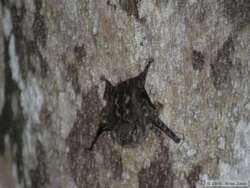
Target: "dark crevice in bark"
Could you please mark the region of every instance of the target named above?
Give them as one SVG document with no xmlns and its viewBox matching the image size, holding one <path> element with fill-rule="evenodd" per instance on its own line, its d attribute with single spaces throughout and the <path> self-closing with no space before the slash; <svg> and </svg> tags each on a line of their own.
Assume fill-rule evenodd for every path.
<svg viewBox="0 0 250 188">
<path fill-rule="evenodd" d="M 0 117 L 0 154 L 3 154 L 5 151 L 5 144 L 4 140 L 7 135 L 9 136 L 12 151 L 16 150 L 14 154 L 13 153 L 13 158 L 16 162 L 17 166 L 17 171 L 19 180 L 23 179 L 24 176 L 23 171 L 23 155 L 22 157 L 23 142 L 22 138 L 25 121 L 24 114 L 23 116 L 20 101 L 20 90 L 16 82 L 12 79 L 12 75 L 10 66 L 9 47 L 9 40 L 5 38 L 4 45 L 4 52 L 5 74 L 5 101 L 1 116 Z M 17 100 L 17 104 L 13 106 L 13 100 Z"/>
<path fill-rule="evenodd" d="M 231 84 L 231 80 L 230 71 L 233 66 L 232 61 L 232 56 L 234 52 L 234 45 L 233 40 L 231 34 L 229 37 L 224 43 L 221 49 L 218 50 L 216 58 L 214 62 L 210 64 L 211 70 L 211 75 L 213 82 L 214 87 L 218 90 L 221 90 L 230 88 Z"/>
<path fill-rule="evenodd" d="M 42 1 L 40 0 L 36 0 L 35 3 L 36 11 L 34 15 L 34 20 L 32 28 L 33 30 L 35 41 L 37 41 L 43 47 L 47 46 L 46 45 L 47 37 L 48 30 L 45 22 L 45 18 L 41 13 L 42 5 Z"/>
<path fill-rule="evenodd" d="M 200 181 L 199 180 L 199 176 L 202 170 L 202 167 L 200 165 L 197 165 L 193 166 L 191 171 L 190 172 L 186 177 L 186 179 L 188 183 L 190 188 L 196 188 L 196 182 Z"/>
<path fill-rule="evenodd" d="M 199 51 L 193 50 L 192 53 L 192 61 L 193 69 L 195 70 L 202 71 L 205 61 L 204 62 L 204 57 L 203 53 Z"/>
<path fill-rule="evenodd" d="M 133 16 L 137 19 L 139 19 L 138 4 L 141 1 L 139 0 L 119 0 L 119 3 L 121 7 L 124 11 L 126 11 L 128 16 Z"/>
<path fill-rule="evenodd" d="M 44 47 L 46 45 L 46 41 L 47 31 L 44 21 L 42 22 L 36 20 L 36 14 L 40 14 L 40 6 L 38 2 L 36 6 L 37 8 L 38 9 L 34 16 L 35 18 L 33 25 L 34 40 L 30 40 L 26 38 L 23 32 L 23 24 L 24 18 L 26 14 L 26 9 L 22 3 L 21 7 L 17 9 L 15 6 L 11 7 L 11 13 L 13 24 L 13 32 L 15 37 L 15 41 L 16 49 L 18 55 L 21 72 L 24 79 L 27 77 L 28 72 L 30 72 L 30 70 L 33 74 L 40 73 L 42 77 L 42 78 L 46 78 L 48 75 L 49 67 L 39 48 L 39 44 Z M 38 60 L 40 65 L 40 70 L 36 69 L 34 61 Z M 38 57 L 36 58 L 33 57 Z"/>
<path fill-rule="evenodd" d="M 237 31 L 241 30 L 241 29 L 250 24 L 250 1 L 248 0 L 225 0 L 221 2 L 224 9 L 224 14 L 228 19 L 234 26 L 234 30 Z"/>
<path fill-rule="evenodd" d="M 30 171 L 31 181 L 32 182 L 31 187 L 34 188 L 43 188 L 48 187 L 49 178 L 48 178 L 46 162 L 46 153 L 44 148 L 41 142 L 39 141 L 37 141 L 36 147 L 37 163 L 38 161 L 37 167 L 33 170 Z"/>
</svg>

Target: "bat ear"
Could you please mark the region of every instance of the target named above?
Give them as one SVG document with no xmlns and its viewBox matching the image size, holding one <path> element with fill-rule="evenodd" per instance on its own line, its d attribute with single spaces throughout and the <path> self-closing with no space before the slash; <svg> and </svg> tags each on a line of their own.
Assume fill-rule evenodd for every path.
<svg viewBox="0 0 250 188">
<path fill-rule="evenodd" d="M 148 72 L 148 70 L 150 66 L 154 61 L 154 60 L 151 56 L 148 60 L 146 67 L 145 67 L 143 72 L 139 75 L 141 82 L 141 83 L 144 87 L 146 81 L 146 77 Z"/>
<path fill-rule="evenodd" d="M 109 95 L 110 95 L 113 90 L 114 86 L 112 85 L 110 81 L 109 81 L 102 75 L 100 79 L 103 81 L 105 81 L 105 85 L 106 83 L 105 88 L 103 99 L 107 100 Z"/>
</svg>

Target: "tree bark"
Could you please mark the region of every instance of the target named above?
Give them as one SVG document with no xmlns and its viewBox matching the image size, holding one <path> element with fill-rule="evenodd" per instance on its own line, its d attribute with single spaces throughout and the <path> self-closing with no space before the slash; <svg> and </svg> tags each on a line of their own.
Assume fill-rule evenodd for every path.
<svg viewBox="0 0 250 188">
<path fill-rule="evenodd" d="M 15 1 L 1 0 L 0 5 L 0 168 L 0 187 L 64 187 L 101 188 L 143 187 L 156 188 L 203 187 L 210 180 L 248 181 L 250 176 L 250 141 L 249 137 L 250 131 L 250 0 L 237 1 L 231 0 L 212 1 L 189 0 L 107 0 L 103 1 L 91 0 L 23 0 Z M 149 70 L 145 86 L 152 102 L 161 106 L 160 119 L 183 140 L 178 145 L 160 131 L 152 131 L 148 133 L 142 143 L 132 147 L 123 147 L 114 140 L 108 132 L 101 135 L 92 151 L 86 151 L 94 137 L 100 121 L 100 113 L 105 104 L 103 98 L 105 83 L 100 79 L 103 75 L 113 85 L 133 77 L 143 71 L 147 61 L 151 57 L 155 59 Z"/>
</svg>

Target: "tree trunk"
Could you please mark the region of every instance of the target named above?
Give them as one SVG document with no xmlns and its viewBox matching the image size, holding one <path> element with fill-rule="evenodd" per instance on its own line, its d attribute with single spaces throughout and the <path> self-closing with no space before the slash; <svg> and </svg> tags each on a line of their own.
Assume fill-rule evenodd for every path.
<svg viewBox="0 0 250 188">
<path fill-rule="evenodd" d="M 49 187 L 56 188 L 66 187 L 95 188 L 158 188 L 203 187 L 211 180 L 248 181 L 250 176 L 250 51 L 250 0 L 223 0 L 219 1 L 181 0 L 63 0 L 1 0 L 0 5 L 0 168 L 0 187 L 29 187 L 40 188 Z M 100 122 L 102 110 L 105 106 L 104 94 L 107 87 L 101 77 L 105 77 L 114 86 L 140 74 L 144 69 L 149 58 L 155 59 L 148 71 L 145 88 L 153 104 L 161 107 L 158 112 L 162 121 L 182 139 L 178 145 L 161 131 L 148 131 L 141 143 L 131 146 L 122 146 L 107 132 L 101 135 L 91 151 L 86 150 L 94 138 Z"/>
</svg>

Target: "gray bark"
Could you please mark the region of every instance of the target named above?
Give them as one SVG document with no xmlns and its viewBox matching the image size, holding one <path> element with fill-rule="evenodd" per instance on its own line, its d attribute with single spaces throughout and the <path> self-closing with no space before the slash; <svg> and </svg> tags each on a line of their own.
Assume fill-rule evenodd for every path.
<svg viewBox="0 0 250 188">
<path fill-rule="evenodd" d="M 109 0 L 105 1 L 89 0 L 8 0 L 1 0 L 0 5 L 0 178 L 0 187 L 81 187 L 86 188 L 129 187 L 133 188 L 138 187 L 175 187 L 204 187 L 204 182 L 215 179 L 224 180 L 249 180 L 250 174 L 250 36 L 250 0 L 216 0 L 205 1 L 197 0 Z M 123 147 L 118 144 L 106 133 L 99 138 L 92 152 L 86 151 L 94 136 L 100 120 L 100 112 L 105 104 L 103 97 L 105 85 L 100 79 L 103 74 L 113 85 L 139 74 L 144 68 L 149 57 L 154 57 L 154 63 L 150 68 L 146 83 L 146 88 L 153 103 L 161 105 L 160 118 L 183 139 L 180 144 L 176 144 L 161 132 L 150 132 L 140 145 L 133 147 Z"/>
</svg>

